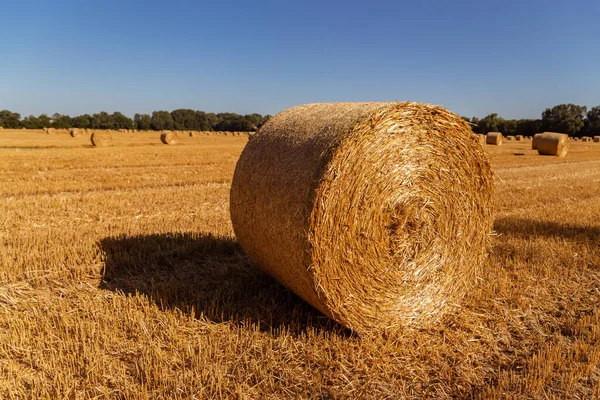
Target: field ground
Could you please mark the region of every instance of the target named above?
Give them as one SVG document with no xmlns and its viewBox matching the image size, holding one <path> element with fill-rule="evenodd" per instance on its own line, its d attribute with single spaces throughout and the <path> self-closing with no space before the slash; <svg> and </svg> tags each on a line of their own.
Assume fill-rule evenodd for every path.
<svg viewBox="0 0 600 400">
<path fill-rule="evenodd" d="M 160 145 L 157 133 L 129 134 L 116 132 L 113 148 L 90 148 L 88 138 L 8 130 L 0 132 L 0 310 L 0 398 L 275 398 L 512 398 L 600 398 L 600 143 L 573 143 L 566 159 L 537 156 L 528 142 L 510 142 L 500 147 L 488 146 L 496 173 L 496 217 L 492 253 L 476 289 L 468 294 L 459 313 L 449 315 L 433 329 L 407 331 L 395 337 L 359 338 L 328 320 L 250 264 L 235 241 L 228 213 L 229 188 L 236 161 L 248 138 L 206 136 L 184 139 L 177 146 Z"/>
</svg>

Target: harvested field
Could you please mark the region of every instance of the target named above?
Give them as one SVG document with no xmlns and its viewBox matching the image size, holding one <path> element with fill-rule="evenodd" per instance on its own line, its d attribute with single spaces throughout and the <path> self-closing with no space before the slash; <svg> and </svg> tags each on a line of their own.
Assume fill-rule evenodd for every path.
<svg viewBox="0 0 600 400">
<path fill-rule="evenodd" d="M 491 237 L 492 254 L 458 313 L 447 316 L 432 328 L 407 330 L 398 335 L 361 338 L 334 323 L 251 264 L 236 242 L 229 217 L 229 191 L 236 162 L 248 136 L 202 135 L 194 138 L 182 137 L 177 146 L 161 145 L 156 132 L 114 133 L 111 147 L 91 148 L 89 137 L 5 129 L 0 134 L 0 169 L 4 178 L 0 186 L 0 343 L 0 398 L 375 398 L 596 398 L 600 396 L 600 225 L 597 214 L 600 203 L 600 145 L 590 142 L 572 142 L 565 158 L 538 156 L 531 143 L 512 141 L 499 146 L 485 145 L 495 171 L 495 234 Z"/>
</svg>

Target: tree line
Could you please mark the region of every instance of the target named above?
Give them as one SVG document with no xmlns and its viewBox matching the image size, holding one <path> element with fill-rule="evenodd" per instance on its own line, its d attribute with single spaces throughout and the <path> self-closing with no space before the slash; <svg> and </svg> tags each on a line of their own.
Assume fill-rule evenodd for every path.
<svg viewBox="0 0 600 400">
<path fill-rule="evenodd" d="M 0 111 L 0 126 L 9 129 L 17 129 L 21 128 L 36 129 L 52 127 L 59 129 L 78 128 L 105 129 L 174 130 L 217 131 L 254 131 L 264 124 L 271 116 L 256 114 L 241 115 L 234 113 L 210 113 L 188 109 L 179 109 L 172 111 L 155 111 L 151 114 L 135 114 L 133 120 L 119 112 L 112 113 L 102 112 L 91 115 L 87 114 L 71 117 L 67 115 L 55 114 L 50 117 L 45 114 L 21 118 L 20 114 L 6 110 Z M 572 136 L 580 136 L 600 134 L 600 106 L 593 107 L 588 111 L 587 107 L 573 104 L 562 104 L 544 110 L 540 119 L 505 119 L 494 113 L 480 119 L 476 117 L 462 117 L 471 124 L 474 133 L 501 132 L 505 135 L 521 135 L 530 136 L 538 132 L 549 131 L 566 133 Z"/>
<path fill-rule="evenodd" d="M 33 129 L 52 128 L 63 129 L 75 128 L 108 129 L 114 130 L 121 129 L 157 130 L 227 131 L 254 131 L 264 124 L 270 117 L 270 115 L 251 114 L 241 115 L 234 113 L 209 113 L 188 109 L 179 109 L 172 111 L 155 111 L 150 114 L 135 114 L 133 119 L 119 112 L 112 113 L 102 112 L 90 115 L 86 114 L 73 117 L 56 113 L 50 117 L 46 113 L 36 117 L 32 115 L 22 118 L 20 114 L 6 110 L 0 111 L 0 126 L 9 129 L 18 129 L 22 128 Z"/>
<path fill-rule="evenodd" d="M 515 135 L 533 136 L 536 133 L 547 131 L 566 133 L 572 136 L 579 137 L 589 135 L 600 134 L 600 106 L 593 107 L 588 111 L 587 107 L 573 104 L 562 104 L 546 109 L 542 114 L 540 119 L 506 119 L 499 117 L 497 113 L 490 114 L 481 119 L 474 117 L 473 118 L 463 117 L 466 121 L 470 123 L 474 132 L 485 134 L 489 132 L 502 132 L 504 136 Z"/>
</svg>

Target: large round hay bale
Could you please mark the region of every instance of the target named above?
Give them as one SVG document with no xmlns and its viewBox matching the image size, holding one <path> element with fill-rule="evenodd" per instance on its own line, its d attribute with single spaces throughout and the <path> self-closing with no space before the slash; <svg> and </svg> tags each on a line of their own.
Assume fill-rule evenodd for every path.
<svg viewBox="0 0 600 400">
<path fill-rule="evenodd" d="M 493 145 L 501 145 L 503 140 L 503 137 L 502 133 L 498 132 L 488 132 L 486 136 L 486 144 Z"/>
<path fill-rule="evenodd" d="M 599 143 L 600 141 L 600 136 L 594 136 L 593 138 L 593 142 Z"/>
<path fill-rule="evenodd" d="M 512 141 L 514 138 L 514 136 L 507 136 L 504 138 L 508 141 Z"/>
<path fill-rule="evenodd" d="M 55 128 L 47 128 L 46 133 L 49 134 L 55 134 L 57 133 Z"/>
<path fill-rule="evenodd" d="M 98 147 L 105 147 L 109 146 L 112 141 L 112 135 L 107 131 L 94 131 L 91 135 L 90 139 L 93 146 Z"/>
<path fill-rule="evenodd" d="M 415 103 L 332 103 L 305 105 L 291 108 L 270 119 L 248 142 L 236 166 L 231 189 L 230 207 L 233 226 L 240 244 L 253 262 L 326 315 L 360 333 L 396 329 L 402 326 L 423 326 L 435 321 L 464 295 L 477 276 L 487 252 L 489 235 L 493 220 L 493 180 L 489 160 L 469 125 L 457 115 L 439 107 Z"/>
<path fill-rule="evenodd" d="M 73 128 L 69 130 L 71 137 L 75 138 L 80 136 L 84 133 L 79 129 L 77 128 Z"/>
<path fill-rule="evenodd" d="M 174 132 L 162 132 L 160 138 L 161 142 L 164 144 L 170 145 L 174 145 L 177 143 L 178 135 Z"/>
<path fill-rule="evenodd" d="M 538 154 L 543 155 L 552 155 L 560 157 L 566 156 L 568 149 L 568 135 L 559 133 L 551 132 L 544 132 L 537 140 L 537 146 Z"/>
<path fill-rule="evenodd" d="M 523 135 L 516 135 L 515 138 L 516 141 L 523 141 Z"/>
</svg>

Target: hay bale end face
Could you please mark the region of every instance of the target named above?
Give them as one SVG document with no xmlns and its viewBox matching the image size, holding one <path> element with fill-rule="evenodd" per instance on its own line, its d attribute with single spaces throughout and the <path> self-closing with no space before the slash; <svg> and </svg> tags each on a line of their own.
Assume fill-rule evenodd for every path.
<svg viewBox="0 0 600 400">
<path fill-rule="evenodd" d="M 504 138 L 508 141 L 512 141 L 514 138 L 514 136 L 507 136 Z"/>
<path fill-rule="evenodd" d="M 493 145 L 501 145 L 503 141 L 503 137 L 502 133 L 498 132 L 489 132 L 486 136 L 486 144 Z"/>
<path fill-rule="evenodd" d="M 178 135 L 174 132 L 162 132 L 160 138 L 161 142 L 164 144 L 170 145 L 174 145 L 177 143 L 178 139 Z"/>
<path fill-rule="evenodd" d="M 538 154 L 543 155 L 552 155 L 560 157 L 566 156 L 568 149 L 568 135 L 559 133 L 551 132 L 544 132 L 537 140 L 537 146 Z"/>
<path fill-rule="evenodd" d="M 523 141 L 523 135 L 516 135 L 515 138 L 516 141 Z"/>
<path fill-rule="evenodd" d="M 70 136 L 74 138 L 81 136 L 84 133 L 79 129 L 75 128 L 71 128 L 73 129 L 70 129 Z"/>
<path fill-rule="evenodd" d="M 253 262 L 326 315 L 359 333 L 392 330 L 405 326 L 424 326 L 434 322 L 463 296 L 473 282 L 486 256 L 493 219 L 493 179 L 488 157 L 468 124 L 457 115 L 439 107 L 415 103 L 333 103 L 304 105 L 287 109 L 268 121 L 248 142 L 237 164 L 232 183 L 230 205 L 232 223 L 240 244 Z"/>
<path fill-rule="evenodd" d="M 91 142 L 94 147 L 105 147 L 109 146 L 112 141 L 112 137 L 110 133 L 107 131 L 95 131 L 91 134 L 90 138 Z"/>
<path fill-rule="evenodd" d="M 600 143 L 600 136 L 594 136 L 593 138 L 593 142 L 598 143 Z"/>
<path fill-rule="evenodd" d="M 539 139 L 542 135 L 542 133 L 538 133 L 533 136 L 532 144 L 532 148 L 533 150 L 537 150 L 537 144 Z"/>
</svg>

